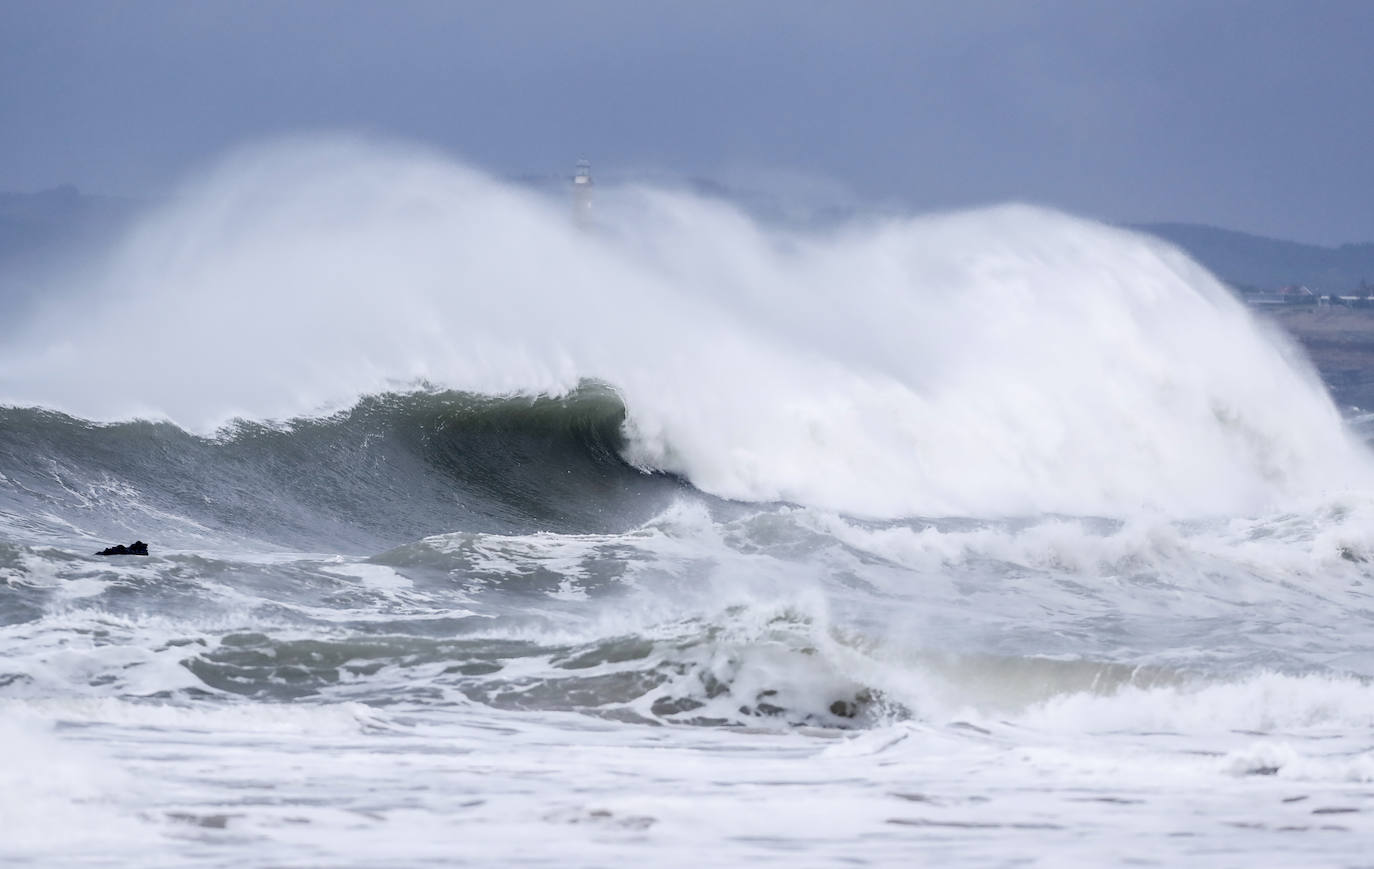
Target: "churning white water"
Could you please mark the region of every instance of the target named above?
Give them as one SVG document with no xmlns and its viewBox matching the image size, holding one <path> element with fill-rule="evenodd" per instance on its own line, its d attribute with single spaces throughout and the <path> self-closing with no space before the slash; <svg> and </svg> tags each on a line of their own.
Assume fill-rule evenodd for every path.
<svg viewBox="0 0 1374 869">
<path fill-rule="evenodd" d="M 0 859 L 50 866 L 794 864 L 1344 866 L 1365 862 L 1374 827 L 1374 466 L 1299 351 L 1255 322 L 1207 272 L 1173 248 L 1140 235 L 1026 205 L 799 230 L 760 224 L 727 204 L 671 190 L 626 187 L 601 194 L 593 222 L 572 223 L 567 204 L 414 150 L 333 140 L 269 146 L 237 154 L 141 221 L 101 263 L 52 297 L 0 350 L 0 738 Z M 97 558 L 95 549 L 140 537 L 152 556 Z"/>
<path fill-rule="evenodd" d="M 610 383 L 628 404 L 629 459 L 647 468 L 680 472 L 706 492 L 746 500 L 791 500 L 866 515 L 1249 511 L 1370 482 L 1369 458 L 1344 433 L 1336 411 L 1299 355 L 1262 330 L 1211 276 L 1176 250 L 1150 238 L 1026 206 L 861 224 L 810 235 L 762 228 L 725 204 L 648 188 L 605 196 L 590 232 L 572 224 L 566 207 L 435 158 L 334 143 L 258 150 L 232 160 L 146 222 L 90 285 L 54 310 L 0 361 L 0 396 L 13 403 L 61 407 L 86 418 L 158 417 L 207 433 L 234 417 L 287 419 L 418 381 L 475 393 L 561 393 L 588 377 Z"/>
</svg>

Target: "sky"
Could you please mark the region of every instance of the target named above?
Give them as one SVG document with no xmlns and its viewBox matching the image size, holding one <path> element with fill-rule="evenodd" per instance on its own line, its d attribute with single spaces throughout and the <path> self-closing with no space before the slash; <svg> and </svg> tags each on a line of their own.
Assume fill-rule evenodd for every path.
<svg viewBox="0 0 1374 869">
<path fill-rule="evenodd" d="M 183 0 L 0 0 L 0 191 L 34 191 L 69 182 L 88 192 L 154 197 L 237 146 L 318 131 L 359 133 L 434 147 L 498 174 L 566 173 L 583 156 L 602 173 L 696 176 L 922 211 L 1018 200 L 1120 222 L 1187 221 L 1316 243 L 1374 241 L 1374 3 L 1366 0 L 1015 0 L 796 2 L 479 2 Z"/>
</svg>

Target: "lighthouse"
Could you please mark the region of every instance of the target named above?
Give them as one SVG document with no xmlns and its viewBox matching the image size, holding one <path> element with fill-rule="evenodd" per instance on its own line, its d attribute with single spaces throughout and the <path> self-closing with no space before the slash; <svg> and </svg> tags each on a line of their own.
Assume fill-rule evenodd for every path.
<svg viewBox="0 0 1374 869">
<path fill-rule="evenodd" d="M 579 160 L 576 166 L 572 190 L 574 219 L 580 222 L 590 219 L 593 195 L 593 181 L 591 176 L 590 163 L 586 160 Z"/>
</svg>

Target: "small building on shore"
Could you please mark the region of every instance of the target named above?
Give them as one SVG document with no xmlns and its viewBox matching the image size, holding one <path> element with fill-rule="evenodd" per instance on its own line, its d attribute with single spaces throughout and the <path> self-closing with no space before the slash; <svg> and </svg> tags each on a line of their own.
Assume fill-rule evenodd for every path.
<svg viewBox="0 0 1374 869">
<path fill-rule="evenodd" d="M 1323 297 L 1319 296 L 1306 286 L 1298 285 L 1289 285 L 1274 291 L 1264 291 L 1248 293 L 1243 296 L 1247 304 L 1256 307 L 1279 307 L 1317 305 Z"/>
<path fill-rule="evenodd" d="M 592 210 L 594 185 L 592 179 L 589 160 L 578 160 L 572 183 L 572 191 L 574 219 L 580 222 L 590 219 Z"/>
</svg>

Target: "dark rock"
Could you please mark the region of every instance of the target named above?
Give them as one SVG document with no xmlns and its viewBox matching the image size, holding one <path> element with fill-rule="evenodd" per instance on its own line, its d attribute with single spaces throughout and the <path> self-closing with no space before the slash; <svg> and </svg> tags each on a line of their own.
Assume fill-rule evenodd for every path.
<svg viewBox="0 0 1374 869">
<path fill-rule="evenodd" d="M 121 544 L 105 549 L 95 554 L 100 556 L 127 555 L 147 556 L 149 554 L 147 544 L 141 541 L 137 541 L 127 546 Z"/>
</svg>

